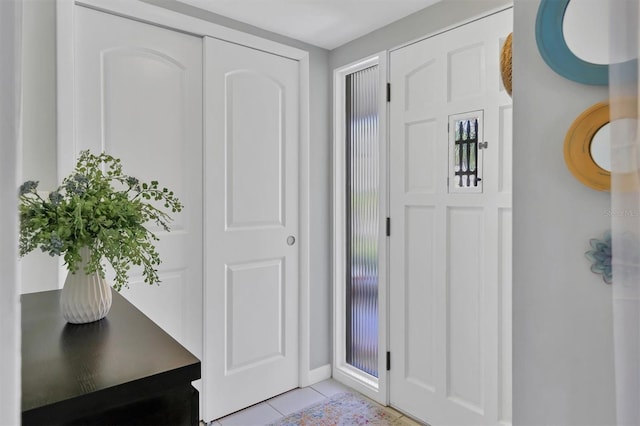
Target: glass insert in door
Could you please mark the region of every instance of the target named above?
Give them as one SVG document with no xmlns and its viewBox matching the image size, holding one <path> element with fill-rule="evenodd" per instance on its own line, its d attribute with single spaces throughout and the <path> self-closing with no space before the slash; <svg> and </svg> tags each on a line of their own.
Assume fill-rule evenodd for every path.
<svg viewBox="0 0 640 426">
<path fill-rule="evenodd" d="M 483 139 L 482 135 L 483 125 L 483 111 L 476 111 L 468 113 L 453 115 L 449 117 L 449 193 L 482 193 L 482 158 L 483 150 L 489 145 Z"/>
<path fill-rule="evenodd" d="M 378 65 L 348 75 L 346 81 L 346 207 L 346 254 L 346 363 L 373 376 L 378 378 L 378 252 L 380 219 L 379 214 L 379 150 L 380 146 L 378 130 Z"/>
</svg>

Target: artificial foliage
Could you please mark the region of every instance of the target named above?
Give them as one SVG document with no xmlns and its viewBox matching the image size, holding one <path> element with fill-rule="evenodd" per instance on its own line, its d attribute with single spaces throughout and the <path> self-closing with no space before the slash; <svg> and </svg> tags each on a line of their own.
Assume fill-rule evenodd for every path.
<svg viewBox="0 0 640 426">
<path fill-rule="evenodd" d="M 106 262 L 111 265 L 115 274 L 113 286 L 118 292 L 123 286 L 127 287 L 128 273 L 132 265 L 142 266 L 145 283 L 154 284 L 160 282 L 156 267 L 162 262 L 154 244 L 159 238 L 147 228 L 148 224 L 154 223 L 168 232 L 172 219 L 168 212 L 173 213 L 181 212 L 183 206 L 173 192 L 159 185 L 157 181 L 140 182 L 137 178 L 124 174 L 120 160 L 104 153 L 95 155 L 87 151 L 82 151 L 73 172 L 63 180 L 61 185 L 47 196 L 42 195 L 37 191 L 38 181 L 26 181 L 20 188 L 19 214 L 20 218 L 19 252 L 22 257 L 38 247 L 52 256 L 61 255 L 68 270 L 75 273 L 81 260 L 80 248 L 89 247 L 91 255 L 85 273 L 97 272 L 105 278 Z"/>
</svg>

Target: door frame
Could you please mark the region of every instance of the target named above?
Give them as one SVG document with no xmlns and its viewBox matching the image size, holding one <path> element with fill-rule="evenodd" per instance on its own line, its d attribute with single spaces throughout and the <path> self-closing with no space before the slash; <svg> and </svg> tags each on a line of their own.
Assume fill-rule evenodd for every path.
<svg viewBox="0 0 640 426">
<path fill-rule="evenodd" d="M 361 379 L 362 373 L 344 362 L 345 312 L 344 282 L 345 272 L 345 222 L 344 213 L 345 209 L 344 192 L 345 179 L 344 166 L 344 153 L 338 143 L 345 141 L 344 126 L 344 77 L 349 74 L 376 63 L 375 59 L 379 59 L 381 93 L 383 93 L 390 78 L 389 73 L 390 54 L 394 51 L 452 30 L 503 11 L 513 8 L 513 2 L 483 11 L 475 15 L 431 31 L 422 36 L 401 43 L 386 50 L 339 67 L 333 70 L 333 222 L 333 334 L 333 378 L 350 386 L 380 403 L 386 405 L 390 404 L 389 372 L 380 365 L 385 353 L 390 350 L 389 336 L 389 298 L 390 286 L 389 269 L 390 265 L 389 250 L 389 239 L 385 237 L 385 243 L 380 247 L 384 249 L 385 263 L 379 265 L 381 283 L 384 278 L 384 285 L 379 286 L 379 376 L 384 376 L 384 381 L 377 392 L 370 381 Z M 381 185 L 381 196 L 385 197 L 382 218 L 390 216 L 389 193 L 389 165 L 388 161 L 390 140 L 389 128 L 390 110 L 385 98 L 380 105 L 380 136 L 385 139 L 381 142 L 386 147 L 381 154 L 382 167 L 381 172 L 381 182 L 384 186 L 384 193 Z"/>
<path fill-rule="evenodd" d="M 389 56 L 389 68 L 391 68 L 391 53 L 420 42 L 443 34 L 475 22 L 492 16 L 514 8 L 513 3 L 510 3 L 484 11 L 476 15 L 460 21 L 456 23 L 431 32 L 429 34 L 401 44 L 388 50 Z M 512 412 L 510 412 L 507 419 L 502 407 L 498 407 L 498 424 L 510 426 L 512 423 Z M 512 391 L 509 387 L 509 394 L 508 396 L 500 391 L 497 394 L 499 399 L 498 404 L 505 402 L 512 408 L 511 395 Z M 511 307 L 507 310 L 502 305 L 498 305 L 496 310 L 498 318 L 503 317 L 509 312 Z M 392 402 L 392 391 L 391 378 L 389 378 L 389 405 L 401 411 L 401 408 L 395 407 Z M 507 346 L 500 345 L 500 352 L 497 353 L 497 360 L 505 357 L 504 351 Z M 497 372 L 496 379 L 504 383 L 504 369 Z M 391 119 L 389 110 L 389 126 L 388 124 L 389 145 L 391 145 Z M 505 336 L 504 327 L 501 325 L 497 333 L 500 339 Z M 507 356 L 509 359 L 508 368 L 512 376 L 511 353 Z M 508 351 L 512 351 L 513 342 L 509 341 Z M 447 176 L 449 176 L 449 158 L 447 158 Z M 498 300 L 500 304 L 505 299 L 499 296 Z M 513 284 L 512 279 L 509 285 L 509 292 Z M 391 314 L 389 310 L 389 325 L 391 321 Z M 477 108 L 482 109 L 486 115 L 486 108 Z M 448 116 L 448 122 L 450 122 L 452 116 Z M 513 104 L 513 100 L 510 101 L 511 108 Z M 498 108 L 500 109 L 504 108 L 504 105 Z M 389 329 L 389 335 L 393 331 Z M 391 78 L 391 74 L 389 74 L 389 81 Z M 499 86 L 503 83 L 499 81 Z M 391 268 L 389 264 L 389 273 Z M 511 328 L 511 324 L 509 324 L 509 329 Z M 513 206 L 511 203 L 510 210 Z M 388 299 L 387 303 L 391 302 Z M 507 332 L 506 335 L 511 335 Z"/>
<path fill-rule="evenodd" d="M 301 388 L 326 378 L 310 365 L 310 275 L 309 271 L 310 257 L 310 169 L 309 88 L 309 52 L 276 42 L 146 3 L 132 0 L 56 0 L 57 96 L 57 172 L 59 180 L 73 170 L 75 163 L 76 142 L 75 137 L 75 78 L 74 71 L 75 17 L 76 5 L 201 37 L 206 36 L 221 39 L 298 61 L 300 76 L 299 155 L 299 307 L 299 359 L 298 380 Z M 201 326 L 203 349 L 207 333 L 204 322 Z M 206 259 L 205 241 L 203 242 L 203 255 Z M 202 282 L 203 302 L 206 287 Z M 62 270 L 59 283 L 65 279 Z M 202 378 L 206 377 L 204 363 Z M 206 271 L 203 263 L 203 278 Z M 202 171 L 206 173 L 205 164 Z M 202 311 L 206 314 L 206 306 Z"/>
<path fill-rule="evenodd" d="M 388 188 L 388 145 L 387 124 L 388 108 L 387 104 L 388 56 L 387 52 L 383 51 L 334 70 L 333 95 L 334 118 L 333 157 L 333 263 L 333 351 L 332 374 L 335 379 L 355 389 L 385 406 L 389 403 L 387 362 L 388 340 L 388 250 L 389 240 L 386 234 L 386 221 L 383 219 L 389 217 Z M 378 209 L 380 220 L 379 226 L 378 283 L 378 380 L 346 363 L 345 333 L 346 321 L 345 279 L 346 273 L 346 207 L 345 198 L 346 176 L 346 158 L 344 148 L 346 137 L 345 79 L 347 75 L 377 65 L 379 74 L 378 126 L 380 174 L 379 205 Z"/>
</svg>

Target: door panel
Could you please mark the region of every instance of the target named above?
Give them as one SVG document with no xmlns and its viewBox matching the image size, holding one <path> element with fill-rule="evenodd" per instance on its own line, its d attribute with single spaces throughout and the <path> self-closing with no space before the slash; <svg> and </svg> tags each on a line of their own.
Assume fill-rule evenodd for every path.
<svg viewBox="0 0 640 426">
<path fill-rule="evenodd" d="M 406 354 L 405 379 L 428 392 L 433 392 L 436 380 L 434 366 L 434 344 L 437 340 L 435 322 L 436 303 L 433 273 L 435 269 L 433 263 L 435 252 L 434 211 L 433 207 L 415 206 L 407 206 L 406 211 L 405 225 L 406 243 L 405 263 L 406 277 L 404 288 L 405 298 L 404 303 L 406 307 L 404 322 L 406 326 L 406 333 L 404 338 L 406 343 Z M 425 323 L 425 313 L 427 317 Z"/>
<path fill-rule="evenodd" d="M 511 135 L 512 135 L 512 113 L 513 113 L 511 105 L 505 105 L 500 107 L 499 114 L 499 130 L 500 136 L 499 143 L 500 157 L 499 162 L 500 166 L 498 179 L 499 179 L 498 191 L 501 193 L 511 194 L 512 190 L 512 165 L 510 160 L 513 156 Z"/>
<path fill-rule="evenodd" d="M 198 357 L 202 355 L 202 54 L 202 39 L 79 6 L 76 10 L 75 117 L 76 138 L 73 153 L 89 148 L 95 153 L 103 151 L 121 159 L 125 172 L 144 181 L 155 180 L 174 191 L 186 208 L 174 216 L 170 234 L 152 224 L 150 228 L 160 239 L 155 243 L 163 262 L 157 270 L 161 281 L 160 286 L 150 286 L 143 281 L 141 268 L 131 267 L 129 289 L 123 289 L 122 294 Z"/>
<path fill-rule="evenodd" d="M 288 236 L 298 237 L 298 65 L 296 61 L 215 39 L 205 38 L 206 90 L 205 108 L 206 156 L 206 245 L 205 334 L 205 387 L 208 398 L 205 402 L 205 419 L 211 420 L 256 403 L 296 387 L 298 383 L 298 243 L 287 244 Z"/>
<path fill-rule="evenodd" d="M 390 211 L 393 228 L 390 238 L 390 400 L 392 405 L 432 425 L 479 425 L 511 422 L 511 374 L 510 297 L 511 279 L 509 266 L 511 241 L 511 101 L 499 82 L 499 48 L 512 27 L 512 13 L 509 9 L 392 52 L 390 56 L 390 80 L 393 93 L 390 108 Z M 474 132 L 457 139 L 463 146 L 488 141 L 488 149 L 456 158 L 455 129 L 456 117 Z M 450 182 L 458 169 L 473 172 L 477 166 L 481 181 L 469 187 Z"/>
<path fill-rule="evenodd" d="M 470 98 L 477 96 L 482 96 L 485 92 L 485 78 L 486 74 L 485 59 L 486 55 L 485 50 L 485 42 L 473 44 L 464 46 L 447 52 L 447 65 L 448 77 L 447 82 L 449 102 Z"/>
<path fill-rule="evenodd" d="M 282 299 L 284 292 L 283 259 L 275 259 L 261 262 L 250 262 L 232 265 L 227 265 L 227 284 L 226 295 L 227 316 L 226 320 L 227 326 L 226 334 L 227 362 L 226 371 L 231 374 L 240 369 L 254 367 L 261 363 L 286 356 L 283 344 L 285 331 L 283 327 L 286 313 L 283 308 Z M 259 322 L 245 320 L 253 317 L 261 318 Z"/>
<path fill-rule="evenodd" d="M 225 78 L 226 101 L 225 110 L 228 115 L 226 123 L 227 183 L 227 226 L 231 228 L 248 227 L 283 226 L 284 181 L 284 139 L 280 131 L 283 127 L 286 114 L 283 89 L 278 82 L 266 75 L 251 71 L 240 70 L 235 72 L 228 72 Z M 246 122 L 250 116 L 251 126 Z M 255 138 L 259 138 L 260 143 L 256 143 Z"/>
<path fill-rule="evenodd" d="M 498 417 L 502 423 L 510 423 L 512 416 L 512 348 L 511 344 L 512 328 L 512 311 L 511 307 L 512 295 L 512 212 L 510 208 L 500 208 L 499 213 L 499 223 L 498 284 L 499 334 L 498 363 L 499 367 L 498 400 Z"/>
<path fill-rule="evenodd" d="M 405 180 L 405 191 L 408 193 L 434 193 L 436 186 L 436 177 L 434 172 L 436 168 L 436 134 L 437 122 L 433 119 L 429 120 L 407 123 L 405 133 L 406 138 L 405 147 L 405 163 L 406 167 Z"/>
<path fill-rule="evenodd" d="M 460 404 L 482 414 L 483 392 L 486 386 L 483 382 L 482 349 L 484 334 L 482 329 L 483 319 L 482 299 L 484 277 L 482 273 L 484 240 L 483 231 L 483 207 L 448 207 L 447 212 L 447 238 L 448 246 L 446 270 L 448 274 L 447 298 L 445 307 L 447 314 L 447 356 L 446 360 L 447 372 L 448 397 L 457 400 Z"/>
</svg>

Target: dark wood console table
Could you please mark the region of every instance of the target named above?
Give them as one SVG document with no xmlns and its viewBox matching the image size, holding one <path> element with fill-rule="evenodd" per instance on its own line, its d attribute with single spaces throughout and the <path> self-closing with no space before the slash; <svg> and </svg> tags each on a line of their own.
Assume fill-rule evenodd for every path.
<svg viewBox="0 0 640 426">
<path fill-rule="evenodd" d="M 81 325 L 66 324 L 59 310 L 59 290 L 27 294 L 21 296 L 22 306 L 22 424 L 28 425 L 197 425 L 199 420 L 198 393 L 190 383 L 202 377 L 200 361 L 114 290 L 112 307 L 107 317 L 97 322 Z"/>
</svg>

